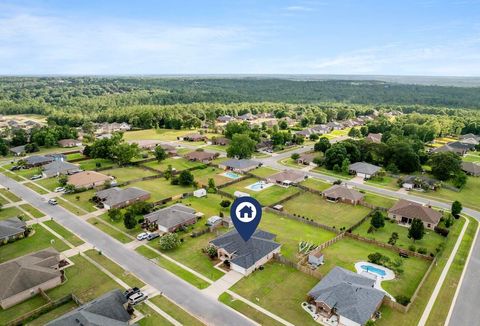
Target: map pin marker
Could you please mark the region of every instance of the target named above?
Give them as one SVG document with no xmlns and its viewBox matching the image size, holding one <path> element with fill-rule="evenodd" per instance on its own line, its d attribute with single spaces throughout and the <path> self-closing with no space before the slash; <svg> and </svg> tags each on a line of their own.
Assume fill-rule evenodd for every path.
<svg viewBox="0 0 480 326">
<path fill-rule="evenodd" d="M 233 203 L 230 210 L 231 219 L 237 231 L 246 243 L 254 233 L 256 229 L 260 222 L 262 214 L 262 208 L 258 201 L 251 197 L 246 196 L 237 198 Z"/>
</svg>

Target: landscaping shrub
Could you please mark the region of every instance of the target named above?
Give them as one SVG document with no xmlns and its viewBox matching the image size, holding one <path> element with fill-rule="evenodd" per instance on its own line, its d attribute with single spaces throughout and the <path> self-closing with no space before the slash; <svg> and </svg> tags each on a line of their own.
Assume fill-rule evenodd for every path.
<svg viewBox="0 0 480 326">
<path fill-rule="evenodd" d="M 426 254 L 427 253 L 427 249 L 422 247 L 423 248 L 419 248 L 417 252 L 421 254 Z"/>
<path fill-rule="evenodd" d="M 449 233 L 449 230 L 448 229 L 437 226 L 434 229 L 435 232 L 445 237 L 447 237 Z"/>
<path fill-rule="evenodd" d="M 416 251 L 416 247 L 414 245 L 410 245 L 409 248 L 410 251 L 415 252 Z"/>
<path fill-rule="evenodd" d="M 405 306 L 407 306 L 410 302 L 410 298 L 406 297 L 408 296 L 401 295 L 399 295 L 395 297 L 396 301 L 401 304 Z"/>
</svg>

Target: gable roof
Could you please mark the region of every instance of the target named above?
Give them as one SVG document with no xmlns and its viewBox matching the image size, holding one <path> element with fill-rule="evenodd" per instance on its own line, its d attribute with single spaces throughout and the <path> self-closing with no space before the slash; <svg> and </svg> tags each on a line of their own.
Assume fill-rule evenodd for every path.
<svg viewBox="0 0 480 326">
<path fill-rule="evenodd" d="M 81 141 L 74 139 L 61 139 L 63 140 L 59 140 L 58 143 L 61 146 L 67 146 L 71 144 L 74 144 L 81 143 Z"/>
<path fill-rule="evenodd" d="M 349 168 L 350 171 L 354 171 L 357 173 L 363 173 L 368 175 L 372 175 L 378 172 L 381 168 L 378 166 L 369 163 L 363 162 L 357 162 L 350 165 Z"/>
<path fill-rule="evenodd" d="M 439 212 L 421 204 L 403 199 L 400 199 L 393 207 L 388 210 L 389 213 L 402 216 L 403 217 L 412 218 L 412 219 L 416 218 L 428 223 L 438 224 L 443 214 Z"/>
<path fill-rule="evenodd" d="M 233 255 L 230 262 L 246 269 L 254 265 L 259 260 L 267 255 L 281 246 L 282 245 L 274 241 L 276 235 L 262 230 L 257 230 L 246 243 L 236 230 L 233 230 L 209 242 L 218 248 L 222 248 L 229 254 Z"/>
<path fill-rule="evenodd" d="M 155 223 L 160 226 L 168 228 L 174 227 L 178 225 L 186 222 L 190 220 L 195 217 L 195 210 L 182 204 L 174 204 L 174 205 L 152 212 L 144 216 L 145 220 L 151 223 Z"/>
<path fill-rule="evenodd" d="M 409 175 L 402 178 L 402 182 L 405 183 L 415 184 L 417 180 L 418 180 L 429 185 L 430 186 L 435 186 L 439 181 L 435 179 L 431 178 L 421 175 Z"/>
<path fill-rule="evenodd" d="M 462 170 L 466 172 L 470 173 L 474 175 L 480 175 L 480 165 L 479 163 L 469 162 L 462 162 Z"/>
<path fill-rule="evenodd" d="M 220 164 L 231 168 L 238 169 L 242 169 L 259 166 L 260 163 L 256 161 L 247 159 L 230 159 Z"/>
<path fill-rule="evenodd" d="M 46 176 L 50 177 L 51 176 L 55 176 L 59 174 L 67 174 L 71 172 L 80 171 L 80 167 L 74 164 L 62 161 L 54 161 L 52 162 L 47 164 L 43 166 L 43 172 Z"/>
<path fill-rule="evenodd" d="M 128 301 L 119 289 L 117 289 L 107 293 L 100 297 L 83 305 L 80 307 L 48 323 L 47 325 L 52 326 L 77 325 L 99 325 L 110 325 L 114 326 L 127 325 L 131 317 L 124 306 Z"/>
<path fill-rule="evenodd" d="M 139 188 L 135 187 L 126 188 L 122 189 L 117 187 L 112 187 L 114 188 L 110 188 L 96 192 L 95 196 L 102 200 L 104 204 L 105 204 L 111 207 L 120 204 L 130 201 L 135 200 L 141 197 L 146 195 L 150 195 L 150 193 Z"/>
<path fill-rule="evenodd" d="M 14 153 L 17 154 L 17 155 L 25 152 L 25 145 L 20 145 L 22 146 L 18 146 L 10 148 L 9 150 Z"/>
<path fill-rule="evenodd" d="M 217 155 L 218 154 L 210 152 L 202 151 L 194 151 L 185 155 L 184 157 L 190 160 L 197 160 L 199 161 L 210 160 L 214 159 Z"/>
<path fill-rule="evenodd" d="M 314 159 L 320 154 L 313 152 L 310 153 L 306 152 L 305 153 L 301 153 L 299 159 L 297 160 L 300 160 L 304 162 L 309 163 L 313 162 Z"/>
<path fill-rule="evenodd" d="M 365 196 L 363 194 L 354 189 L 349 188 L 345 185 L 333 185 L 333 186 L 323 191 L 323 194 L 328 197 L 333 198 L 339 198 L 346 199 L 354 201 L 362 200 Z"/>
<path fill-rule="evenodd" d="M 48 248 L 37 252 L 22 256 L 4 263 L 0 264 L 0 299 L 5 299 L 27 290 L 34 288 L 50 280 L 61 276 L 61 272 L 54 268 L 60 260 L 60 255 L 58 251 L 52 248 Z"/>
<path fill-rule="evenodd" d="M 306 176 L 305 172 L 289 169 L 291 170 L 287 170 L 271 175 L 266 179 L 270 182 L 287 182 L 289 181 L 293 183 L 297 183 L 304 180 Z"/>
<path fill-rule="evenodd" d="M 108 180 L 112 180 L 112 177 L 107 176 L 103 174 L 93 171 L 83 171 L 69 176 L 68 179 L 68 183 L 73 185 L 76 186 L 82 186 L 99 183 L 100 182 L 104 182 Z"/>
<path fill-rule="evenodd" d="M 335 308 L 338 314 L 358 323 L 363 325 L 370 319 L 385 296 L 384 292 L 374 288 L 375 280 L 366 277 L 347 270 L 340 267 L 335 267 L 308 293 L 315 301 L 323 303 L 331 308 Z"/>
<path fill-rule="evenodd" d="M 4 220 L 0 220 L 0 239 L 2 239 L 16 235 L 24 232 L 26 228 L 26 223 L 18 218 L 19 217 L 12 217 Z"/>
<path fill-rule="evenodd" d="M 50 156 L 36 155 L 31 156 L 27 157 L 23 160 L 29 165 L 45 164 L 54 161 L 54 158 Z"/>
<path fill-rule="evenodd" d="M 380 143 L 382 139 L 382 133 L 370 133 L 366 136 L 366 140 L 376 143 Z"/>
</svg>

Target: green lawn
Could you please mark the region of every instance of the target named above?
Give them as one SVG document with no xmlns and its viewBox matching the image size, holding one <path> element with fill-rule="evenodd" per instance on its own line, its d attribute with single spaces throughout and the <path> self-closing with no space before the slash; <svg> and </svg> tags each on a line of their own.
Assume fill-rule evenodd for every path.
<svg viewBox="0 0 480 326">
<path fill-rule="evenodd" d="M 438 199 L 449 202 L 457 200 L 461 202 L 464 207 L 468 207 L 476 210 L 480 210 L 480 202 L 479 198 L 480 186 L 480 177 L 473 177 L 469 176 L 466 184 L 459 193 L 445 188 L 442 188 L 438 190 L 425 193 L 419 192 L 415 192 L 415 194 L 424 197 L 428 197 Z"/>
<path fill-rule="evenodd" d="M 85 192 L 66 194 L 62 195 L 62 197 L 70 202 L 88 212 L 92 212 L 96 211 L 96 209 L 94 205 L 90 200 L 94 196 L 96 191 L 93 189 L 89 189 L 91 190 L 83 191 Z"/>
<path fill-rule="evenodd" d="M 118 168 L 102 171 L 103 174 L 115 177 L 116 181 L 120 184 L 131 180 L 138 179 L 144 177 L 155 175 L 153 171 L 133 166 L 128 166 L 126 167 Z"/>
<path fill-rule="evenodd" d="M 168 325 L 172 325 L 169 321 L 155 311 L 144 303 L 135 306 L 135 310 L 137 310 L 142 313 L 145 317 L 138 321 L 137 324 L 140 326 L 149 326 Z"/>
<path fill-rule="evenodd" d="M 108 215 L 108 213 L 101 214 L 98 218 L 103 220 L 115 227 L 128 234 L 132 236 L 135 236 L 143 231 L 140 225 L 141 224 L 137 224 L 134 229 L 127 229 L 124 224 L 123 219 L 121 219 L 117 221 L 112 220 Z"/>
<path fill-rule="evenodd" d="M 198 197 L 190 196 L 181 200 L 175 202 L 183 203 L 188 206 L 191 206 L 196 209 L 196 210 L 205 214 L 205 220 L 200 220 L 199 223 L 205 223 L 208 218 L 214 215 L 220 215 L 220 212 L 222 212 L 226 215 L 229 215 L 230 208 L 224 208 L 220 206 L 220 202 L 224 199 L 234 202 L 229 198 L 224 197 L 218 194 L 212 194 L 208 193 L 206 197 L 196 198 Z"/>
<path fill-rule="evenodd" d="M 116 239 L 122 243 L 127 243 L 133 241 L 133 239 L 102 222 L 97 218 L 93 217 L 93 218 L 88 219 L 88 222 L 107 234 Z"/>
<path fill-rule="evenodd" d="M 281 171 L 267 167 L 259 167 L 261 168 L 257 168 L 251 171 L 250 172 L 254 175 L 260 178 L 265 178 L 272 175 L 277 173 Z"/>
<path fill-rule="evenodd" d="M 35 175 L 42 174 L 42 172 L 41 168 L 35 167 L 37 168 L 23 169 L 22 169 L 14 171 L 12 172 L 27 179 L 29 179 L 33 176 Z"/>
<path fill-rule="evenodd" d="M 300 184 L 311 189 L 319 191 L 323 191 L 331 187 L 332 185 L 319 179 L 313 178 L 309 178 L 301 182 Z"/>
<path fill-rule="evenodd" d="M 106 269 L 131 287 L 136 287 L 141 288 L 146 285 L 132 274 L 128 272 L 105 256 L 100 254 L 97 250 L 91 250 L 85 251 L 85 254 Z"/>
<path fill-rule="evenodd" d="M 8 200 L 1 196 L 0 197 L 0 205 L 3 205 L 1 206 L 8 204 L 9 202 Z"/>
<path fill-rule="evenodd" d="M 258 200 L 263 206 L 269 206 L 287 197 L 300 191 L 297 187 L 289 187 L 287 188 L 276 185 L 274 185 L 259 191 L 255 191 L 245 188 L 246 187 L 260 180 L 256 178 L 248 178 L 241 181 L 228 186 L 228 187 L 221 189 L 233 195 L 236 190 L 243 192 L 248 193 L 254 198 Z"/>
<path fill-rule="evenodd" d="M 57 200 L 58 204 L 72 213 L 78 216 L 82 216 L 83 215 L 87 213 L 83 210 L 76 207 L 66 200 L 61 197 L 57 197 Z"/>
<path fill-rule="evenodd" d="M 200 169 L 192 171 L 193 176 L 194 174 L 195 181 L 196 181 L 201 185 L 207 186 L 208 184 L 208 179 L 213 178 L 216 186 L 220 186 L 232 180 L 231 179 L 220 174 L 225 172 L 224 171 L 214 167 L 209 167 L 202 169 Z"/>
<path fill-rule="evenodd" d="M 29 213 L 34 217 L 36 218 L 40 218 L 46 215 L 40 211 L 29 204 L 23 204 L 19 206 L 21 208 Z"/>
<path fill-rule="evenodd" d="M 218 300 L 244 315 L 248 317 L 261 325 L 278 326 L 283 325 L 270 317 L 252 307 L 240 300 L 235 299 L 229 294 L 225 292 L 219 296 Z"/>
<path fill-rule="evenodd" d="M 203 163 L 197 162 L 193 162 L 180 157 L 171 157 L 164 160 L 159 163 L 158 161 L 153 161 L 141 164 L 143 165 L 160 171 L 166 171 L 169 165 L 171 165 L 173 169 L 177 169 L 175 170 L 180 171 L 187 169 L 203 165 Z"/>
<path fill-rule="evenodd" d="M 209 145 L 202 147 L 207 150 L 214 150 L 219 151 L 226 152 L 226 151 L 228 147 L 228 145 L 224 146 L 218 145 Z"/>
<path fill-rule="evenodd" d="M 371 193 L 364 193 L 364 201 L 367 203 L 380 207 L 386 208 L 390 208 L 398 201 L 395 199 L 386 197 L 378 195 Z"/>
<path fill-rule="evenodd" d="M 207 288 L 210 284 L 197 276 L 186 270 L 174 263 L 164 258 L 157 253 L 146 246 L 142 245 L 134 250 L 148 259 L 153 261 L 162 268 L 167 270 L 173 274 L 177 276 L 196 287 L 200 289 Z"/>
<path fill-rule="evenodd" d="M 196 318 L 166 298 L 162 296 L 156 296 L 150 300 L 150 301 L 156 305 L 165 312 L 179 322 L 184 325 L 191 325 L 196 326 L 205 325 Z"/>
<path fill-rule="evenodd" d="M 445 242 L 446 238 L 438 234 L 432 230 L 426 230 L 426 233 L 421 240 L 414 241 L 408 238 L 408 228 L 389 221 L 385 221 L 385 226 L 372 233 L 367 232 L 370 226 L 370 219 L 368 219 L 352 232 L 355 234 L 382 242 L 387 243 L 393 232 L 398 232 L 399 238 L 396 243 L 396 246 L 401 248 L 408 249 L 410 245 L 414 245 L 417 248 L 426 248 L 429 253 L 435 253 L 435 250 L 440 244 Z"/>
<path fill-rule="evenodd" d="M 43 178 L 35 181 L 37 184 L 51 191 L 52 191 L 56 190 L 54 189 L 61 186 L 60 185 L 57 177 L 52 177 L 50 178 Z"/>
<path fill-rule="evenodd" d="M 28 300 L 18 304 L 5 310 L 0 308 L 0 325 L 6 325 L 9 321 L 13 321 L 16 318 L 25 314 L 47 303 L 47 300 L 37 295 Z"/>
<path fill-rule="evenodd" d="M 306 166 L 302 164 L 299 164 L 294 160 L 290 158 L 286 158 L 282 160 L 281 159 L 280 164 L 281 164 L 285 166 L 296 168 L 302 168 Z"/>
<path fill-rule="evenodd" d="M 317 270 L 325 276 L 333 267 L 339 266 L 355 272 L 354 264 L 363 261 L 368 261 L 368 255 L 372 253 L 378 252 L 388 257 L 392 260 L 399 258 L 398 254 L 388 249 L 352 239 L 347 237 L 330 246 L 322 251 L 325 259 L 325 264 Z M 429 266 L 430 262 L 416 257 L 410 257 L 406 259 L 401 257 L 403 264 L 402 268 L 405 272 L 394 280 L 382 282 L 382 287 L 393 296 L 404 295 L 408 297 L 412 296 L 422 278 Z"/>
<path fill-rule="evenodd" d="M 384 176 L 384 177 L 380 179 L 376 179 L 368 180 L 367 179 L 366 184 L 387 188 L 393 190 L 397 190 L 401 188 L 397 185 L 397 179 L 389 176 Z"/>
<path fill-rule="evenodd" d="M 231 288 L 231 290 L 296 325 L 318 325 L 309 314 L 304 311 L 300 304 L 306 299 L 307 293 L 320 281 L 291 267 L 274 262 L 271 262 L 264 265 L 264 270 L 258 270 L 246 277 L 242 279 Z"/>
<path fill-rule="evenodd" d="M 334 172 L 336 171 L 326 169 L 326 167 L 322 166 L 316 166 L 312 171 L 338 178 L 339 179 L 351 179 L 355 176 L 339 172 Z"/>
<path fill-rule="evenodd" d="M 76 303 L 72 300 L 54 309 L 27 323 L 26 325 L 31 326 L 42 326 L 51 321 L 77 308 L 78 307 Z"/>
<path fill-rule="evenodd" d="M 47 221 L 43 222 L 46 226 L 50 228 L 61 236 L 67 241 L 72 244 L 72 245 L 77 246 L 84 244 L 84 241 L 59 224 L 52 220 Z"/>
<path fill-rule="evenodd" d="M 135 182 L 129 185 L 129 187 L 137 187 L 149 192 L 151 195 L 150 202 L 154 202 L 170 197 L 193 191 L 195 189 L 190 186 L 185 187 L 177 185 L 171 185 L 169 180 L 162 178 L 150 180 Z"/>
<path fill-rule="evenodd" d="M 468 162 L 480 162 L 480 152 L 473 152 L 468 154 L 463 157 L 462 158 L 463 161 Z"/>
<path fill-rule="evenodd" d="M 37 185 L 36 183 L 32 182 L 26 182 L 28 183 L 24 183 L 23 185 L 29 188 L 38 193 L 43 195 L 48 193 L 49 192 L 45 190 Z"/>
<path fill-rule="evenodd" d="M 66 155 L 67 161 L 70 161 L 78 159 L 85 158 L 85 156 L 81 153 L 71 153 Z"/>
<path fill-rule="evenodd" d="M 12 202 L 17 202 L 22 200 L 17 196 L 11 192 L 4 188 L 0 188 L 0 194 L 4 196 Z"/>
<path fill-rule="evenodd" d="M 29 219 L 27 215 L 26 217 L 26 214 L 16 207 L 14 206 L 6 208 L 1 208 L 0 211 L 0 220 L 8 219 L 9 218 L 14 217 L 23 216 L 26 218 L 24 219 Z"/>
<path fill-rule="evenodd" d="M 20 181 L 19 182 L 26 180 L 12 172 L 8 171 L 6 171 L 2 173 L 4 174 L 4 175 L 16 181 Z"/>
<path fill-rule="evenodd" d="M 79 165 L 82 170 L 93 170 L 97 168 L 113 167 L 115 164 L 114 162 L 108 159 L 105 159 L 98 158 L 94 159 L 90 159 L 79 162 Z M 101 166 L 97 166 L 97 163 L 101 164 L 99 165 Z"/>
<path fill-rule="evenodd" d="M 183 130 L 167 129 L 147 129 L 145 130 L 128 131 L 124 133 L 123 137 L 126 141 L 133 140 L 161 140 L 168 141 L 177 140 L 177 137 L 196 132 L 193 130 L 189 130 L 181 129 Z"/>
<path fill-rule="evenodd" d="M 63 251 L 70 248 L 62 241 L 49 232 L 44 228 L 40 225 L 37 224 L 32 226 L 34 233 L 27 238 L 21 239 L 9 244 L 0 247 L 0 263 L 10 260 L 17 257 L 22 256 L 29 253 L 52 247 L 59 251 Z"/>
<path fill-rule="evenodd" d="M 300 196 L 294 198 L 284 203 L 283 204 L 285 211 L 298 216 L 304 216 L 322 224 L 339 229 L 343 227 L 347 228 L 353 225 L 367 215 L 370 211 L 370 209 L 360 205 L 355 206 L 342 203 L 333 203 L 326 200 L 318 195 L 306 192 Z"/>
<path fill-rule="evenodd" d="M 298 245 L 300 241 L 305 241 L 318 245 L 319 245 L 335 237 L 335 233 L 297 221 L 268 212 L 263 212 L 263 213 L 259 228 L 277 235 L 276 241 L 282 244 L 281 252 L 283 256 L 292 260 L 297 260 Z"/>
<path fill-rule="evenodd" d="M 218 157 L 211 162 L 211 163 L 217 165 L 230 159 L 231 158 L 225 157 Z"/>
</svg>

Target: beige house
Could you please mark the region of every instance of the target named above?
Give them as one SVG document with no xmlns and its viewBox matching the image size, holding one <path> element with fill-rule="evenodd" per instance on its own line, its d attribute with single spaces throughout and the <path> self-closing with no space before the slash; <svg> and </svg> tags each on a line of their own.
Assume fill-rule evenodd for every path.
<svg viewBox="0 0 480 326">
<path fill-rule="evenodd" d="M 49 248 L 11 260 L 7 262 L 0 264 L 0 305 L 2 309 L 7 309 L 38 294 L 40 290 L 46 291 L 55 287 L 61 284 L 63 280 L 63 273 L 59 269 L 60 257 L 60 253 L 53 248 Z"/>
<path fill-rule="evenodd" d="M 420 219 L 423 223 L 426 228 L 430 229 L 434 229 L 440 221 L 442 214 L 428 206 L 402 199 L 401 198 L 394 206 L 388 210 L 388 216 L 393 219 L 394 219 L 399 223 L 409 225 L 413 222 L 414 219 Z"/>
<path fill-rule="evenodd" d="M 349 188 L 345 185 L 335 185 L 322 192 L 323 197 L 330 201 L 335 202 L 339 202 L 346 203 L 354 205 L 360 204 L 364 199 L 364 195 L 356 190 Z"/>
<path fill-rule="evenodd" d="M 68 184 L 71 184 L 75 186 L 75 188 L 91 188 L 98 187 L 104 185 L 108 181 L 113 181 L 114 179 L 113 177 L 109 176 L 93 171 L 83 171 L 78 173 L 68 176 Z"/>
<path fill-rule="evenodd" d="M 286 170 L 267 177 L 267 182 L 272 183 L 274 183 L 282 186 L 287 187 L 293 184 L 296 184 L 305 180 L 307 177 L 306 173 L 301 171 L 293 170 Z"/>
</svg>

